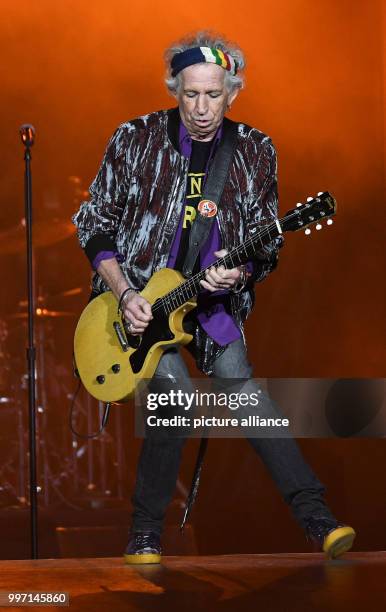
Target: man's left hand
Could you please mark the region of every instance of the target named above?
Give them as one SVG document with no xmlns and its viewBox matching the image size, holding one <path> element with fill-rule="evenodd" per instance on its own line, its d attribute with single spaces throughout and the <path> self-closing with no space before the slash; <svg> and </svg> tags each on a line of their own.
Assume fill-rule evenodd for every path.
<svg viewBox="0 0 386 612">
<path fill-rule="evenodd" d="M 241 272 L 241 267 L 231 268 L 233 269 L 227 269 L 223 266 L 219 266 L 216 270 L 213 266 L 206 271 L 205 280 L 200 281 L 202 287 L 212 292 L 227 289 L 229 290 L 237 284 L 240 278 Z M 223 249 L 214 253 L 219 258 L 223 257 L 227 254 L 227 250 Z"/>
</svg>

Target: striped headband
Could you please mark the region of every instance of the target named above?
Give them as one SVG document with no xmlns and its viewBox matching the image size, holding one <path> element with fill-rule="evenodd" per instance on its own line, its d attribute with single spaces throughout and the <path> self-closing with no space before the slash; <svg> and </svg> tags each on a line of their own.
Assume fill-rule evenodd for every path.
<svg viewBox="0 0 386 612">
<path fill-rule="evenodd" d="M 171 63 L 172 72 L 171 74 L 173 78 L 183 69 L 191 65 L 204 62 L 216 64 L 227 70 L 234 76 L 237 72 L 237 63 L 229 54 L 224 52 L 217 48 L 203 47 L 197 47 L 188 49 L 173 56 Z"/>
</svg>

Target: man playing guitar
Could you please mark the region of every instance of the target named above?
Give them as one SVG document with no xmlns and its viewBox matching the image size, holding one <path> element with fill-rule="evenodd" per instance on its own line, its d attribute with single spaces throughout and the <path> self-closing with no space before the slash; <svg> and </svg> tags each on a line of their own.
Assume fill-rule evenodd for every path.
<svg viewBox="0 0 386 612">
<path fill-rule="evenodd" d="M 177 101 L 178 108 L 153 113 L 122 124 L 111 138 L 98 174 L 90 188 L 90 200 L 83 203 L 74 218 L 80 242 L 96 272 L 93 283 L 94 294 L 110 290 L 119 304 L 131 336 L 141 337 L 153 319 L 151 304 L 140 293 L 153 273 L 166 267 L 183 271 L 191 247 L 190 234 L 198 215 L 213 217 L 214 221 L 191 271 L 206 269 L 196 307 L 189 315 L 193 338 L 191 345 L 199 369 L 209 375 L 220 378 L 252 379 L 252 368 L 248 360 L 243 324 L 254 304 L 254 284 L 263 280 L 276 267 L 282 236 L 264 246 L 245 265 L 229 268 L 211 265 L 259 228 L 277 219 L 277 173 L 275 149 L 270 138 L 258 130 L 242 123 L 237 124 L 224 117 L 243 86 L 242 74 L 244 59 L 242 52 L 225 41 L 203 32 L 194 37 L 184 40 L 167 51 L 167 87 Z M 274 438 L 249 438 L 249 442 L 260 456 L 294 515 L 309 537 L 330 557 L 335 557 L 350 549 L 355 536 L 353 528 L 338 523 L 323 499 L 324 488 L 304 460 L 295 441 L 291 437 Z M 164 515 L 175 488 L 184 438 L 172 437 L 168 439 L 148 438 L 144 440 L 137 470 L 132 527 L 125 555 L 126 563 L 157 563 L 161 557 L 160 537 Z M 233 155 L 219 205 L 212 201 L 202 200 L 206 180 L 226 133 L 231 128 L 236 134 Z M 179 348 L 173 347 L 164 352 L 155 371 L 155 377 L 181 379 L 190 378 Z M 265 416 L 276 413 L 268 405 Z"/>
</svg>

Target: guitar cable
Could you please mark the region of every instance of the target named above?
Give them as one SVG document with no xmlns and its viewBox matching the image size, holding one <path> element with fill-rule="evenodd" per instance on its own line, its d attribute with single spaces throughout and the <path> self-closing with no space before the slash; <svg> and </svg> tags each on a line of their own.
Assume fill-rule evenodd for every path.
<svg viewBox="0 0 386 612">
<path fill-rule="evenodd" d="M 82 434 L 77 431 L 76 430 L 73 425 L 73 418 L 76 399 L 79 393 L 81 386 L 81 380 L 79 380 L 75 391 L 73 395 L 69 411 L 69 426 L 70 430 L 73 434 L 79 438 L 86 439 L 92 439 L 98 437 L 103 431 L 107 425 L 111 404 L 110 402 L 104 404 L 104 413 L 102 418 L 100 427 L 98 431 L 91 434 Z"/>
</svg>

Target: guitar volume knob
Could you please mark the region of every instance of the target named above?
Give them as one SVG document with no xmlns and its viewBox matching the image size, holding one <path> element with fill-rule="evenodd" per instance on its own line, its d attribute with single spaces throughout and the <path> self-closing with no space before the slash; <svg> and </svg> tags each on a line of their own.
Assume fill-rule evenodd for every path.
<svg viewBox="0 0 386 612">
<path fill-rule="evenodd" d="M 114 364 L 113 364 L 111 368 L 113 372 L 114 374 L 115 372 L 115 374 L 120 372 L 120 364 L 116 364 L 118 363 Z"/>
<path fill-rule="evenodd" d="M 96 377 L 96 381 L 99 383 L 97 384 L 103 384 L 105 381 L 105 376 L 103 375 L 99 375 Z"/>
</svg>

